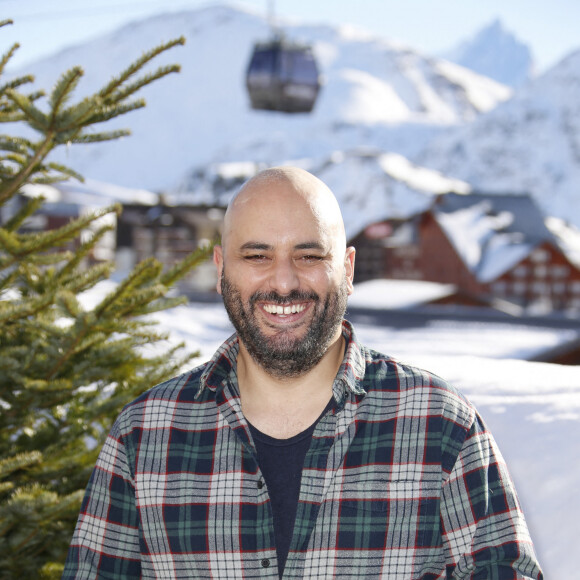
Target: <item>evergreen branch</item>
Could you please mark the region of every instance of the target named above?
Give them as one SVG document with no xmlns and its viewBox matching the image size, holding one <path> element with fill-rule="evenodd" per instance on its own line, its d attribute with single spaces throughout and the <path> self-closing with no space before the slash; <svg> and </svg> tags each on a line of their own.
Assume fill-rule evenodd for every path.
<svg viewBox="0 0 580 580">
<path fill-rule="evenodd" d="M 28 468 L 41 462 L 43 457 L 39 451 L 32 451 L 27 453 L 21 453 L 17 455 L 0 459 L 0 480 L 5 479 L 17 471 Z"/>
<path fill-rule="evenodd" d="M 111 95 L 111 101 L 116 103 L 126 99 L 137 92 L 145 86 L 169 74 L 180 72 L 181 68 L 179 65 L 166 65 L 168 66 L 159 67 L 155 72 L 147 74 L 129 85 L 123 87 Z"/>
<path fill-rule="evenodd" d="M 124 104 L 109 105 L 97 110 L 90 118 L 88 123 L 93 124 L 104 122 L 125 114 L 145 107 L 146 103 L 144 99 L 138 99 L 131 102 Z"/>
<path fill-rule="evenodd" d="M 14 79 L 5 84 L 0 87 L 0 94 L 5 93 L 7 89 L 15 89 L 25 84 L 32 82 L 35 78 L 31 75 L 25 75 L 25 76 Z M 9 53 L 4 56 L 0 62 L 0 75 L 7 61 L 13 54 Z M 18 46 L 16 43 L 12 48 L 17 48 Z"/>
<path fill-rule="evenodd" d="M 54 146 L 52 132 L 48 132 L 41 143 L 35 147 L 35 152 L 27 166 L 21 169 L 15 177 L 6 182 L 0 182 L 0 205 L 13 196 L 30 178 L 33 173 L 37 170 L 37 166 L 49 153 Z"/>
<path fill-rule="evenodd" d="M 27 97 L 31 102 L 33 102 L 45 96 L 46 96 L 46 94 L 44 90 L 37 90 L 33 92 L 28 94 Z"/>
<path fill-rule="evenodd" d="M 0 123 L 12 123 L 16 122 L 25 121 L 26 117 L 23 113 L 19 111 L 15 108 L 8 109 L 0 109 Z"/>
<path fill-rule="evenodd" d="M 73 133 L 80 131 L 85 126 L 91 124 L 91 117 L 103 107 L 102 100 L 99 96 L 91 96 L 85 98 L 77 104 L 66 109 L 59 115 L 55 117 L 55 123 L 54 127 L 58 134 L 65 134 L 72 131 Z"/>
<path fill-rule="evenodd" d="M 82 133 L 79 135 L 71 138 L 70 141 L 72 143 L 82 143 L 87 144 L 100 142 L 114 140 L 129 136 L 132 134 L 129 130 L 116 130 L 103 133 L 104 132 L 93 134 Z"/>
<path fill-rule="evenodd" d="M 53 301 L 53 296 L 49 295 L 46 295 L 26 300 L 26 302 L 17 302 L 3 303 L 0 309 L 0 324 L 4 326 L 4 332 L 7 325 L 19 320 L 25 320 L 29 318 L 33 318 L 37 313 L 42 311 L 48 307 Z"/>
<path fill-rule="evenodd" d="M 114 290 L 104 297 L 100 304 L 94 310 L 95 314 L 98 318 L 102 317 L 109 308 L 126 294 L 131 292 L 132 289 L 138 286 L 153 276 L 157 275 L 160 269 L 159 265 L 155 259 L 151 258 L 144 260 L 137 264 L 133 270 Z"/>
<path fill-rule="evenodd" d="M 198 247 L 186 257 L 164 273 L 159 281 L 168 287 L 173 285 L 175 281 L 182 278 L 184 274 L 190 271 L 206 260 L 210 257 L 217 240 L 216 240 L 205 246 Z"/>
<path fill-rule="evenodd" d="M 81 67 L 76 66 L 70 69 L 61 76 L 57 82 L 50 97 L 50 102 L 51 113 L 50 124 L 54 126 L 60 110 L 63 105 L 70 99 L 71 93 L 78 85 L 79 82 L 84 73 Z"/>
<path fill-rule="evenodd" d="M 20 137 L 16 137 L 5 135 L 0 135 L 0 148 L 5 151 L 10 151 L 15 153 L 19 153 L 24 155 L 28 155 L 33 148 L 32 143 L 28 140 L 24 138 Z"/>
<path fill-rule="evenodd" d="M 25 114 L 29 125 L 44 134 L 50 128 L 50 122 L 47 116 L 31 102 L 29 98 L 12 89 L 7 89 L 6 94 L 15 105 Z"/>
<path fill-rule="evenodd" d="M 80 304 L 74 292 L 66 289 L 61 289 L 56 296 L 56 305 L 63 309 L 72 319 L 76 318 L 81 313 L 81 309 Z"/>
<path fill-rule="evenodd" d="M 69 288 L 74 292 L 78 294 L 83 292 L 90 288 L 92 288 L 99 282 L 108 279 L 114 267 L 110 262 L 106 262 L 93 265 L 87 269 L 80 272 L 74 269 L 79 264 L 75 254 L 72 258 L 61 271 L 60 275 L 62 284 Z"/>
<path fill-rule="evenodd" d="M 146 305 L 139 310 L 139 315 L 143 316 L 166 310 L 185 304 L 187 300 L 185 296 L 169 297 L 161 296 L 160 298 Z M 155 320 L 150 322 L 154 324 L 158 324 Z"/>
<path fill-rule="evenodd" d="M 14 232 L 22 225 L 24 221 L 35 213 L 43 204 L 45 200 L 42 196 L 34 198 L 29 198 L 25 204 L 20 208 L 18 212 L 2 225 L 2 228 L 8 232 Z M 2 243 L 0 242 L 0 248 Z"/>
<path fill-rule="evenodd" d="M 109 98 L 112 98 L 112 102 L 117 102 L 113 96 L 118 87 L 124 83 L 158 55 L 166 51 L 175 46 L 185 44 L 185 39 L 183 36 L 163 44 L 145 53 L 116 77 L 113 77 L 111 81 L 98 93 L 107 103 Z"/>
<path fill-rule="evenodd" d="M 41 253 L 51 248 L 64 245 L 68 242 L 74 240 L 77 235 L 94 221 L 112 212 L 112 207 L 96 210 L 90 214 L 72 220 L 67 224 L 57 229 L 40 232 L 36 232 L 29 234 L 16 234 L 7 232 L 0 228 L 0 247 L 6 250 L 10 255 L 12 259 L 3 264 L 3 267 L 10 267 L 25 257 L 33 253 Z"/>
<path fill-rule="evenodd" d="M 84 182 L 84 177 L 80 174 L 72 169 L 66 166 L 59 163 L 51 162 L 46 165 L 50 170 L 59 172 L 61 174 L 53 178 L 39 178 L 33 182 L 36 183 L 51 183 L 64 181 L 66 179 L 71 178 L 75 179 L 80 182 Z"/>
</svg>

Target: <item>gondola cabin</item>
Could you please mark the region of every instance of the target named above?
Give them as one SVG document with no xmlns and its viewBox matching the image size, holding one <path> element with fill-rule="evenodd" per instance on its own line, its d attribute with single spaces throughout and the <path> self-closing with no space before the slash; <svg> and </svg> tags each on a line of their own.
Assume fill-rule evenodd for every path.
<svg viewBox="0 0 580 580">
<path fill-rule="evenodd" d="M 252 109 L 278 111 L 289 113 L 307 113 L 311 112 L 315 104 L 320 88 L 320 82 L 318 69 L 310 47 L 287 42 L 281 39 L 275 39 L 268 42 L 255 44 L 246 75 L 246 84 L 250 99 Z"/>
</svg>

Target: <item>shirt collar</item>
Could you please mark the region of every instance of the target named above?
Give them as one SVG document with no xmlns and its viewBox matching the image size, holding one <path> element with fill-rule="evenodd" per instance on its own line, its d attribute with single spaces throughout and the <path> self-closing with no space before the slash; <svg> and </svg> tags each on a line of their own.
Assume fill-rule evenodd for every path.
<svg viewBox="0 0 580 580">
<path fill-rule="evenodd" d="M 366 393 L 362 386 L 365 370 L 365 358 L 363 352 L 364 348 L 358 341 L 351 323 L 343 319 L 342 326 L 342 333 L 346 344 L 344 357 L 334 382 L 333 389 L 335 399 L 339 402 L 349 393 L 356 395 L 362 395 Z M 239 350 L 239 339 L 235 332 L 220 346 L 206 366 L 205 370 L 200 378 L 200 385 L 198 391 L 198 396 L 206 389 L 216 391 L 221 388 L 236 370 Z"/>
</svg>

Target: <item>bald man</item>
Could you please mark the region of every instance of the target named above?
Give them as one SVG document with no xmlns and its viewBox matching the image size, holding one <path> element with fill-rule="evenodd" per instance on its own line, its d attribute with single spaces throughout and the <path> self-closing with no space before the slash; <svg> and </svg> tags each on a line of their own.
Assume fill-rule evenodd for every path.
<svg viewBox="0 0 580 580">
<path fill-rule="evenodd" d="M 424 371 L 397 362 L 360 344 L 351 325 L 344 318 L 348 296 L 353 290 L 355 248 L 347 248 L 342 218 L 334 195 L 320 180 L 302 169 L 283 167 L 264 171 L 246 183 L 230 203 L 225 216 L 222 243 L 214 252 L 219 291 L 236 333 L 223 344 L 210 361 L 145 393 L 121 412 L 100 455 L 85 496 L 63 578 L 219 578 L 387 578 L 397 580 L 542 578 L 518 499 L 496 444 L 472 405 L 443 380 Z"/>
</svg>

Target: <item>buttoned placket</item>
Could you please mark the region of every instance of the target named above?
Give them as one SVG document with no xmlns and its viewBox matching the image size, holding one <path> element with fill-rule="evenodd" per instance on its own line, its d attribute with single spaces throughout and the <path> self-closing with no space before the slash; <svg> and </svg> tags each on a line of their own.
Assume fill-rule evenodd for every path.
<svg viewBox="0 0 580 580">
<path fill-rule="evenodd" d="M 354 432 L 350 427 L 354 422 L 353 408 L 345 410 L 346 388 L 342 381 L 338 381 L 342 386 L 335 390 L 335 394 L 342 391 L 343 396 L 334 411 L 329 411 L 318 423 L 313 434 L 312 443 L 305 457 L 305 468 L 302 473 L 299 501 L 293 535 L 283 577 L 284 580 L 303 578 L 308 577 L 308 571 L 304 570 L 304 562 L 306 554 L 310 548 L 312 533 L 316 525 L 320 507 L 327 496 L 335 475 L 343 461 Z"/>
<path fill-rule="evenodd" d="M 267 504 L 269 515 L 269 522 L 267 522 L 269 546 L 262 549 L 257 549 L 255 555 L 241 554 L 245 562 L 251 557 L 254 561 L 244 563 L 244 569 L 251 570 L 259 570 L 260 579 L 278 578 L 277 558 L 274 535 L 273 518 L 268 490 L 262 473 L 259 467 L 256 449 L 252 439 L 248 424 L 243 415 L 235 378 L 233 382 L 227 381 L 223 388 L 224 392 L 219 395 L 216 401 L 220 412 L 240 442 L 243 449 L 242 453 L 246 453 L 251 456 L 252 466 L 255 470 L 251 477 L 243 476 L 242 484 L 241 497 L 254 497 L 255 505 Z M 258 541 L 259 526 L 256 521 L 256 546 Z M 241 569 L 240 574 L 245 573 Z"/>
</svg>

